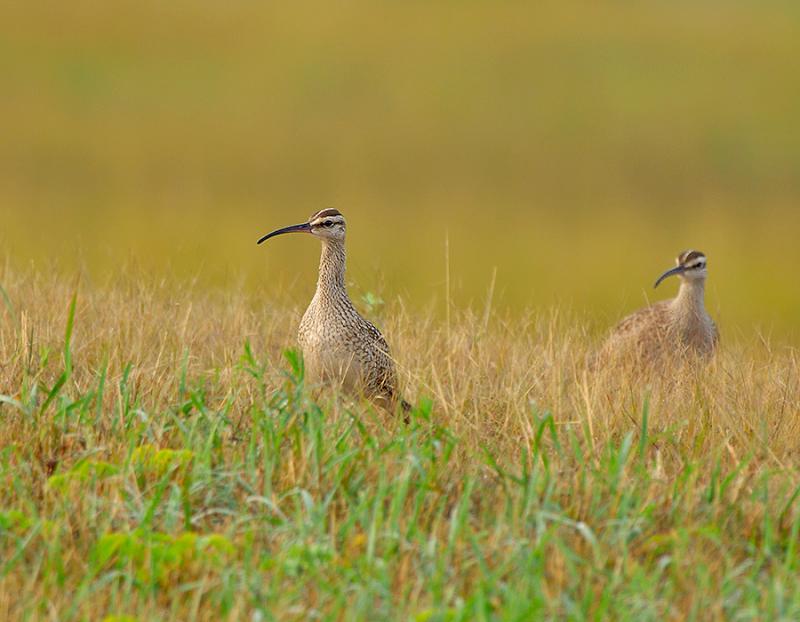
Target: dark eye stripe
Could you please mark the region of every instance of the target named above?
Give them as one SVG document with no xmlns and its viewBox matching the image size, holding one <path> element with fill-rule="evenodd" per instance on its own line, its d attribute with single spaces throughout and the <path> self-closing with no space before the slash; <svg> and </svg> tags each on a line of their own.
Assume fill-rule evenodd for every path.
<svg viewBox="0 0 800 622">
<path fill-rule="evenodd" d="M 322 227 L 329 228 L 333 226 L 339 224 L 343 224 L 339 221 L 333 220 L 319 220 L 321 221 L 316 221 L 311 225 L 314 227 Z"/>
</svg>

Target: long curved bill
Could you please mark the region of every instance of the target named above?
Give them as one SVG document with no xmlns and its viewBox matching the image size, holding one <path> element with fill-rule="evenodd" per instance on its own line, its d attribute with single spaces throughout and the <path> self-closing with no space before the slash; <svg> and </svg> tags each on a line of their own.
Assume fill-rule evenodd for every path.
<svg viewBox="0 0 800 622">
<path fill-rule="evenodd" d="M 670 276 L 679 274 L 683 273 L 687 269 L 682 266 L 679 266 L 668 270 L 659 277 L 655 283 L 654 288 L 657 288 L 661 282 Z"/>
<path fill-rule="evenodd" d="M 311 224 L 307 222 L 300 224 L 286 227 L 273 231 L 262 237 L 258 240 L 257 244 L 261 244 L 270 238 L 287 233 L 300 232 L 311 232 Z"/>
</svg>

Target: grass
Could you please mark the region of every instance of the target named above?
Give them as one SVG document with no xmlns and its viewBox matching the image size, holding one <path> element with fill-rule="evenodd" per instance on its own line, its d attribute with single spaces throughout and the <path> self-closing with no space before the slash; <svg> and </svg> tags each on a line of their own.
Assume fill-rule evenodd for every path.
<svg viewBox="0 0 800 622">
<path fill-rule="evenodd" d="M 2 23 L 14 24 L 0 39 L 0 245 L 8 258 L 0 272 L 0 620 L 169 620 L 400 619 L 424 622 L 485 619 L 798 619 L 800 376 L 797 323 L 800 289 L 796 288 L 800 85 L 797 70 L 800 12 L 793 2 L 559 3 L 295 3 L 277 6 L 248 2 L 62 3 L 47 0 L 0 7 Z M 256 250 L 255 238 L 331 204 L 347 213 L 351 295 L 389 337 L 414 414 L 407 427 L 362 402 L 306 388 L 294 336 L 318 256 L 307 239 Z M 722 328 L 722 351 L 710 367 L 646 378 L 586 371 L 583 363 L 610 322 L 643 302 L 641 293 L 679 251 L 695 246 L 710 256 L 709 305 Z"/>
<path fill-rule="evenodd" d="M 648 379 L 586 374 L 581 360 L 597 344 L 590 322 L 563 309 L 508 318 L 491 306 L 453 309 L 446 320 L 372 297 L 366 309 L 385 331 L 398 359 L 407 395 L 417 404 L 408 427 L 363 403 L 304 387 L 302 361 L 292 350 L 299 309 L 286 300 L 230 289 L 216 291 L 131 271 L 105 283 L 59 277 L 7 267 L 2 270 L 3 300 L 0 328 L 0 618 L 20 620 L 138 620 L 401 619 L 421 621 L 495 619 L 796 619 L 800 613 L 798 539 L 800 362 L 796 350 L 762 339 L 728 339 L 711 366 Z"/>
</svg>

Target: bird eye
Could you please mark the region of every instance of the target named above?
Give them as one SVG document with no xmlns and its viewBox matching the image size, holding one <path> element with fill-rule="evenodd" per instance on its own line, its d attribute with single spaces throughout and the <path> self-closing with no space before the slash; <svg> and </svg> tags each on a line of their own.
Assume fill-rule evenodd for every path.
<svg viewBox="0 0 800 622">
<path fill-rule="evenodd" d="M 323 224 L 323 226 L 327 227 L 331 227 L 333 224 L 333 222 L 331 221 L 325 221 Z"/>
</svg>

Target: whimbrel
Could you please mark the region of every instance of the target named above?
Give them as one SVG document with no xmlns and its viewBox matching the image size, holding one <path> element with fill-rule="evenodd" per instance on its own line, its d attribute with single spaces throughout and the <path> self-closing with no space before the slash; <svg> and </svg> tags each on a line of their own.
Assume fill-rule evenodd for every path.
<svg viewBox="0 0 800 622">
<path fill-rule="evenodd" d="M 295 232 L 309 233 L 322 241 L 322 250 L 316 291 L 300 322 L 298 339 L 304 358 L 307 378 L 313 383 L 333 382 L 352 392 L 361 393 L 392 411 L 398 405 L 407 413 L 411 406 L 398 394 L 395 369 L 386 340 L 377 328 L 356 311 L 347 293 L 345 278 L 346 257 L 345 250 L 346 224 L 343 216 L 337 209 L 329 208 L 313 214 L 307 222 L 275 230 L 258 240 L 258 245 L 275 236 Z"/>
<path fill-rule="evenodd" d="M 702 252 L 690 250 L 682 253 L 676 259 L 676 267 L 666 271 L 656 281 L 655 288 L 668 276 L 677 275 L 681 281 L 678 294 L 675 298 L 658 302 L 633 313 L 621 321 L 612 332 L 599 354 L 602 361 L 622 355 L 633 356 L 639 361 L 652 363 L 666 356 L 689 354 L 708 356 L 715 350 L 719 337 L 717 327 L 705 309 L 704 298 L 705 283 L 707 276 L 706 257 Z"/>
</svg>

